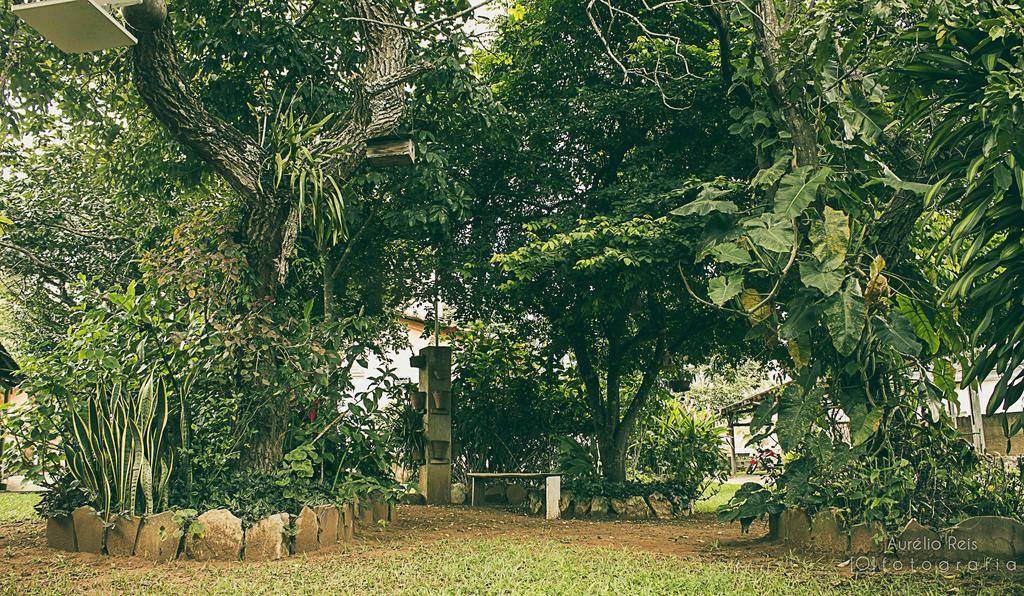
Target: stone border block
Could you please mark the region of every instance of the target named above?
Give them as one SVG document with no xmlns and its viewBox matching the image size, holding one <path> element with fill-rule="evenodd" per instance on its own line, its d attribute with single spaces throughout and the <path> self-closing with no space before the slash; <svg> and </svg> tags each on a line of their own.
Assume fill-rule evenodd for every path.
<svg viewBox="0 0 1024 596">
<path fill-rule="evenodd" d="M 48 547 L 56 549 L 71 552 L 77 552 L 77 545 L 75 532 L 74 521 L 71 516 L 55 516 L 47 520 L 46 536 Z"/>
<path fill-rule="evenodd" d="M 197 525 L 198 532 L 188 529 L 185 544 L 185 554 L 188 559 L 199 561 L 236 561 L 241 559 L 244 542 L 244 532 L 241 520 L 225 509 L 214 509 L 201 514 L 193 523 Z"/>
</svg>

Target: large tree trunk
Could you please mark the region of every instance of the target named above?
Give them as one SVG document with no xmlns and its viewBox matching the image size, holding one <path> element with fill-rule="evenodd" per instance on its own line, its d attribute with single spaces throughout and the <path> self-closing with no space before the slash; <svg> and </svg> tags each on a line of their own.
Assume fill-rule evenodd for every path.
<svg viewBox="0 0 1024 596">
<path fill-rule="evenodd" d="M 252 443 L 249 448 L 243 452 L 239 462 L 246 471 L 262 474 L 270 474 L 277 470 L 284 455 L 284 447 L 288 426 L 289 411 L 284 397 L 277 397 L 277 403 L 264 404 L 265 415 L 258 417 L 254 423 Z"/>
<path fill-rule="evenodd" d="M 125 11 L 126 19 L 139 39 L 133 50 L 133 80 L 142 100 L 171 135 L 203 160 L 237 192 L 243 215 L 239 228 L 244 239 L 249 263 L 259 284 L 258 294 L 273 296 L 285 280 L 298 232 L 300 215 L 295 209 L 294 196 L 265 190 L 273 187 L 265 149 L 255 139 L 214 115 L 190 91 L 190 86 L 180 67 L 172 19 L 168 18 L 163 0 L 145 0 Z M 430 67 L 424 64 L 407 65 L 410 43 L 401 28 L 390 25 L 400 20 L 392 0 L 356 0 L 352 6 L 361 20 L 363 44 L 365 48 L 361 86 L 353 91 L 352 109 L 326 133 L 346 150 L 322 167 L 341 183 L 363 163 L 367 138 L 392 133 L 404 118 L 407 108 L 402 84 Z M 245 469 L 264 472 L 274 470 L 282 459 L 289 415 L 287 399 L 274 404 L 260 403 L 258 395 L 251 406 L 258 409 L 251 449 L 241 457 Z M 332 309 L 329 281 L 325 279 L 325 316 L 329 317 Z"/>
<path fill-rule="evenodd" d="M 598 446 L 601 459 L 601 474 L 606 481 L 618 483 L 626 482 L 626 442 L 617 440 L 615 432 L 610 433 L 602 432 L 597 435 Z"/>
<path fill-rule="evenodd" d="M 640 412 L 648 402 L 664 365 L 667 343 L 663 334 L 656 335 L 654 348 L 644 370 L 642 381 L 623 412 L 621 406 L 621 376 L 619 372 L 619 364 L 614 357 L 604 365 L 607 371 L 606 381 L 603 388 L 591 355 L 592 350 L 585 333 L 580 333 L 583 323 L 579 321 L 568 331 L 573 350 L 576 357 L 578 371 L 582 379 L 600 456 L 601 476 L 609 482 L 624 482 L 626 478 L 626 453 L 629 440 L 633 433 Z"/>
</svg>

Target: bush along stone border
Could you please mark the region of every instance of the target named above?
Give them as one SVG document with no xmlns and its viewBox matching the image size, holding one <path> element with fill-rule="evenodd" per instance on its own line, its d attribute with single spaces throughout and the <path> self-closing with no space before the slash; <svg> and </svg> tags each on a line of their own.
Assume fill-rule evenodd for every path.
<svg viewBox="0 0 1024 596">
<path fill-rule="evenodd" d="M 578 496 L 568 489 L 561 492 L 559 505 L 561 518 L 630 519 L 669 519 L 692 515 L 692 504 L 668 497 L 655 490 L 646 496 L 639 495 L 622 498 L 614 498 L 602 495 L 594 496 Z M 492 483 L 485 489 L 485 503 L 527 508 L 531 514 L 538 515 L 543 514 L 544 506 L 544 492 L 535 488 L 525 488 L 515 483 Z M 451 489 L 451 503 L 459 505 L 467 502 L 469 493 L 464 483 L 453 483 Z"/>
<path fill-rule="evenodd" d="M 156 562 L 184 559 L 200 561 L 260 561 L 281 559 L 293 555 L 314 552 L 342 542 L 353 542 L 357 523 L 370 528 L 380 528 L 397 519 L 396 505 L 381 498 L 362 498 L 364 515 L 359 518 L 356 504 L 304 506 L 298 515 L 279 513 L 271 515 L 246 528 L 241 520 L 226 509 L 209 510 L 199 515 L 170 511 L 147 517 L 127 516 L 114 516 L 107 522 L 90 506 L 79 507 L 69 516 L 52 517 L 47 520 L 46 538 L 49 547 L 64 551 L 83 552 L 120 557 L 136 557 Z"/>
<path fill-rule="evenodd" d="M 804 509 L 791 508 L 769 518 L 769 533 L 772 538 L 786 542 L 798 549 L 838 555 L 871 555 L 892 554 L 901 559 L 914 559 L 971 562 L 983 562 L 988 559 L 1024 562 L 1024 524 L 1011 518 L 996 516 L 980 516 L 967 518 L 954 526 L 942 529 L 932 529 L 912 520 L 897 534 L 887 534 L 882 526 L 876 523 L 864 523 L 847 527 L 836 510 L 821 511 L 811 516 Z"/>
<path fill-rule="evenodd" d="M 655 490 L 647 495 L 635 495 L 621 498 L 602 495 L 576 495 L 570 489 L 562 492 L 560 504 L 562 518 L 573 518 L 641 520 L 663 520 L 689 516 L 692 512 L 692 503 L 678 499 L 670 498 Z M 534 498 L 530 499 L 532 513 L 541 513 L 543 509 L 542 499 L 537 499 L 537 506 L 533 506 Z"/>
</svg>

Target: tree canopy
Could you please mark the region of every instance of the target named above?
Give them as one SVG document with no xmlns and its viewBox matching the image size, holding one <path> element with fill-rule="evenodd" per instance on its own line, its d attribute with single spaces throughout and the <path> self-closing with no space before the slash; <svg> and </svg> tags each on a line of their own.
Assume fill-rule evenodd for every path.
<svg viewBox="0 0 1024 596">
<path fill-rule="evenodd" d="M 475 5 L 459 1 L 353 0 L 203 2 L 147 0 L 123 11 L 139 42 L 128 50 L 64 57 L 5 11 L 0 28 L 10 33 L 0 55 L 3 139 L 0 143 L 0 298 L 7 306 L 3 339 L 29 357 L 33 386 L 74 426 L 75 401 L 100 382 L 110 402 L 148 386 L 179 397 L 179 450 L 211 457 L 188 469 L 205 473 L 217 466 L 263 474 L 329 475 L 387 469 L 385 456 L 363 444 L 359 464 L 330 462 L 322 442 L 352 446 L 376 425 L 338 428 L 319 418 L 351 402 L 351 367 L 399 342 L 393 315 L 414 302 L 445 300 L 467 333 L 466 387 L 481 401 L 480 386 L 495 387 L 493 349 L 515 360 L 543 353 L 542 379 L 520 379 L 523 396 L 556 389 L 549 403 L 585 407 L 591 424 L 582 440 L 596 446 L 604 478 L 627 481 L 627 450 L 641 418 L 660 408 L 662 420 L 681 420 L 666 391 L 707 362 L 760 361 L 793 381 L 766 398 L 754 415 L 755 439 L 774 433 L 792 458 L 773 498 L 754 487 L 738 500 L 732 514 L 745 520 L 783 504 L 823 503 L 822 472 L 846 479 L 864 469 L 916 469 L 926 476 L 967 454 L 950 421 L 959 389 L 998 376 L 990 413 L 1018 404 L 1024 390 L 1022 299 L 1022 19 L 1018 6 L 1002 1 L 675 2 L 524 0 L 503 4 L 492 35 L 478 36 Z M 410 168 L 375 167 L 366 150 L 381 139 L 410 141 L 418 157 Z M 375 396 L 398 392 L 398 381 L 385 374 Z M 188 435 L 197 421 L 215 421 L 216 433 Z M 522 449 L 538 449 L 546 434 L 533 428 Z M 477 330 L 489 323 L 506 335 L 498 339 Z M 665 450 L 687 451 L 664 433 Z M 60 378 L 61 369 L 79 370 L 80 379 Z M 497 458 L 519 467 L 516 453 Z M 508 408 L 533 420 L 530 408 Z"/>
</svg>

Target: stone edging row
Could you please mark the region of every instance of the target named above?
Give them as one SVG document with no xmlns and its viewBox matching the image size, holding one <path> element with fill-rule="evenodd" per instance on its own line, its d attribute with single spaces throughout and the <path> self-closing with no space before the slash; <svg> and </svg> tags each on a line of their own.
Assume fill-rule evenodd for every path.
<svg viewBox="0 0 1024 596">
<path fill-rule="evenodd" d="M 982 561 L 989 559 L 1024 562 L 1024 524 L 1011 518 L 996 516 L 978 516 L 965 519 L 953 527 L 933 530 L 912 519 L 899 533 L 889 535 L 879 523 L 862 523 L 847 528 L 834 510 L 818 512 L 812 516 L 802 509 L 790 508 L 778 515 L 769 517 L 769 532 L 771 537 L 785 541 L 796 547 L 833 554 L 860 555 L 891 553 L 902 559 L 914 558 L 955 561 Z"/>
<path fill-rule="evenodd" d="M 46 541 L 50 547 L 71 552 L 84 552 L 121 557 L 133 556 L 157 562 L 185 559 L 200 561 L 254 561 L 279 559 L 295 554 L 313 552 L 336 543 L 352 541 L 357 523 L 373 527 L 381 520 L 395 521 L 397 514 L 395 505 L 382 501 L 358 501 L 340 506 L 332 505 L 304 506 L 298 515 L 279 513 L 268 516 L 246 529 L 241 520 L 226 509 L 209 510 L 190 521 L 181 521 L 172 510 L 148 517 L 128 516 L 114 516 L 107 522 L 90 506 L 79 507 L 69 516 L 52 517 L 47 520 Z"/>
</svg>

